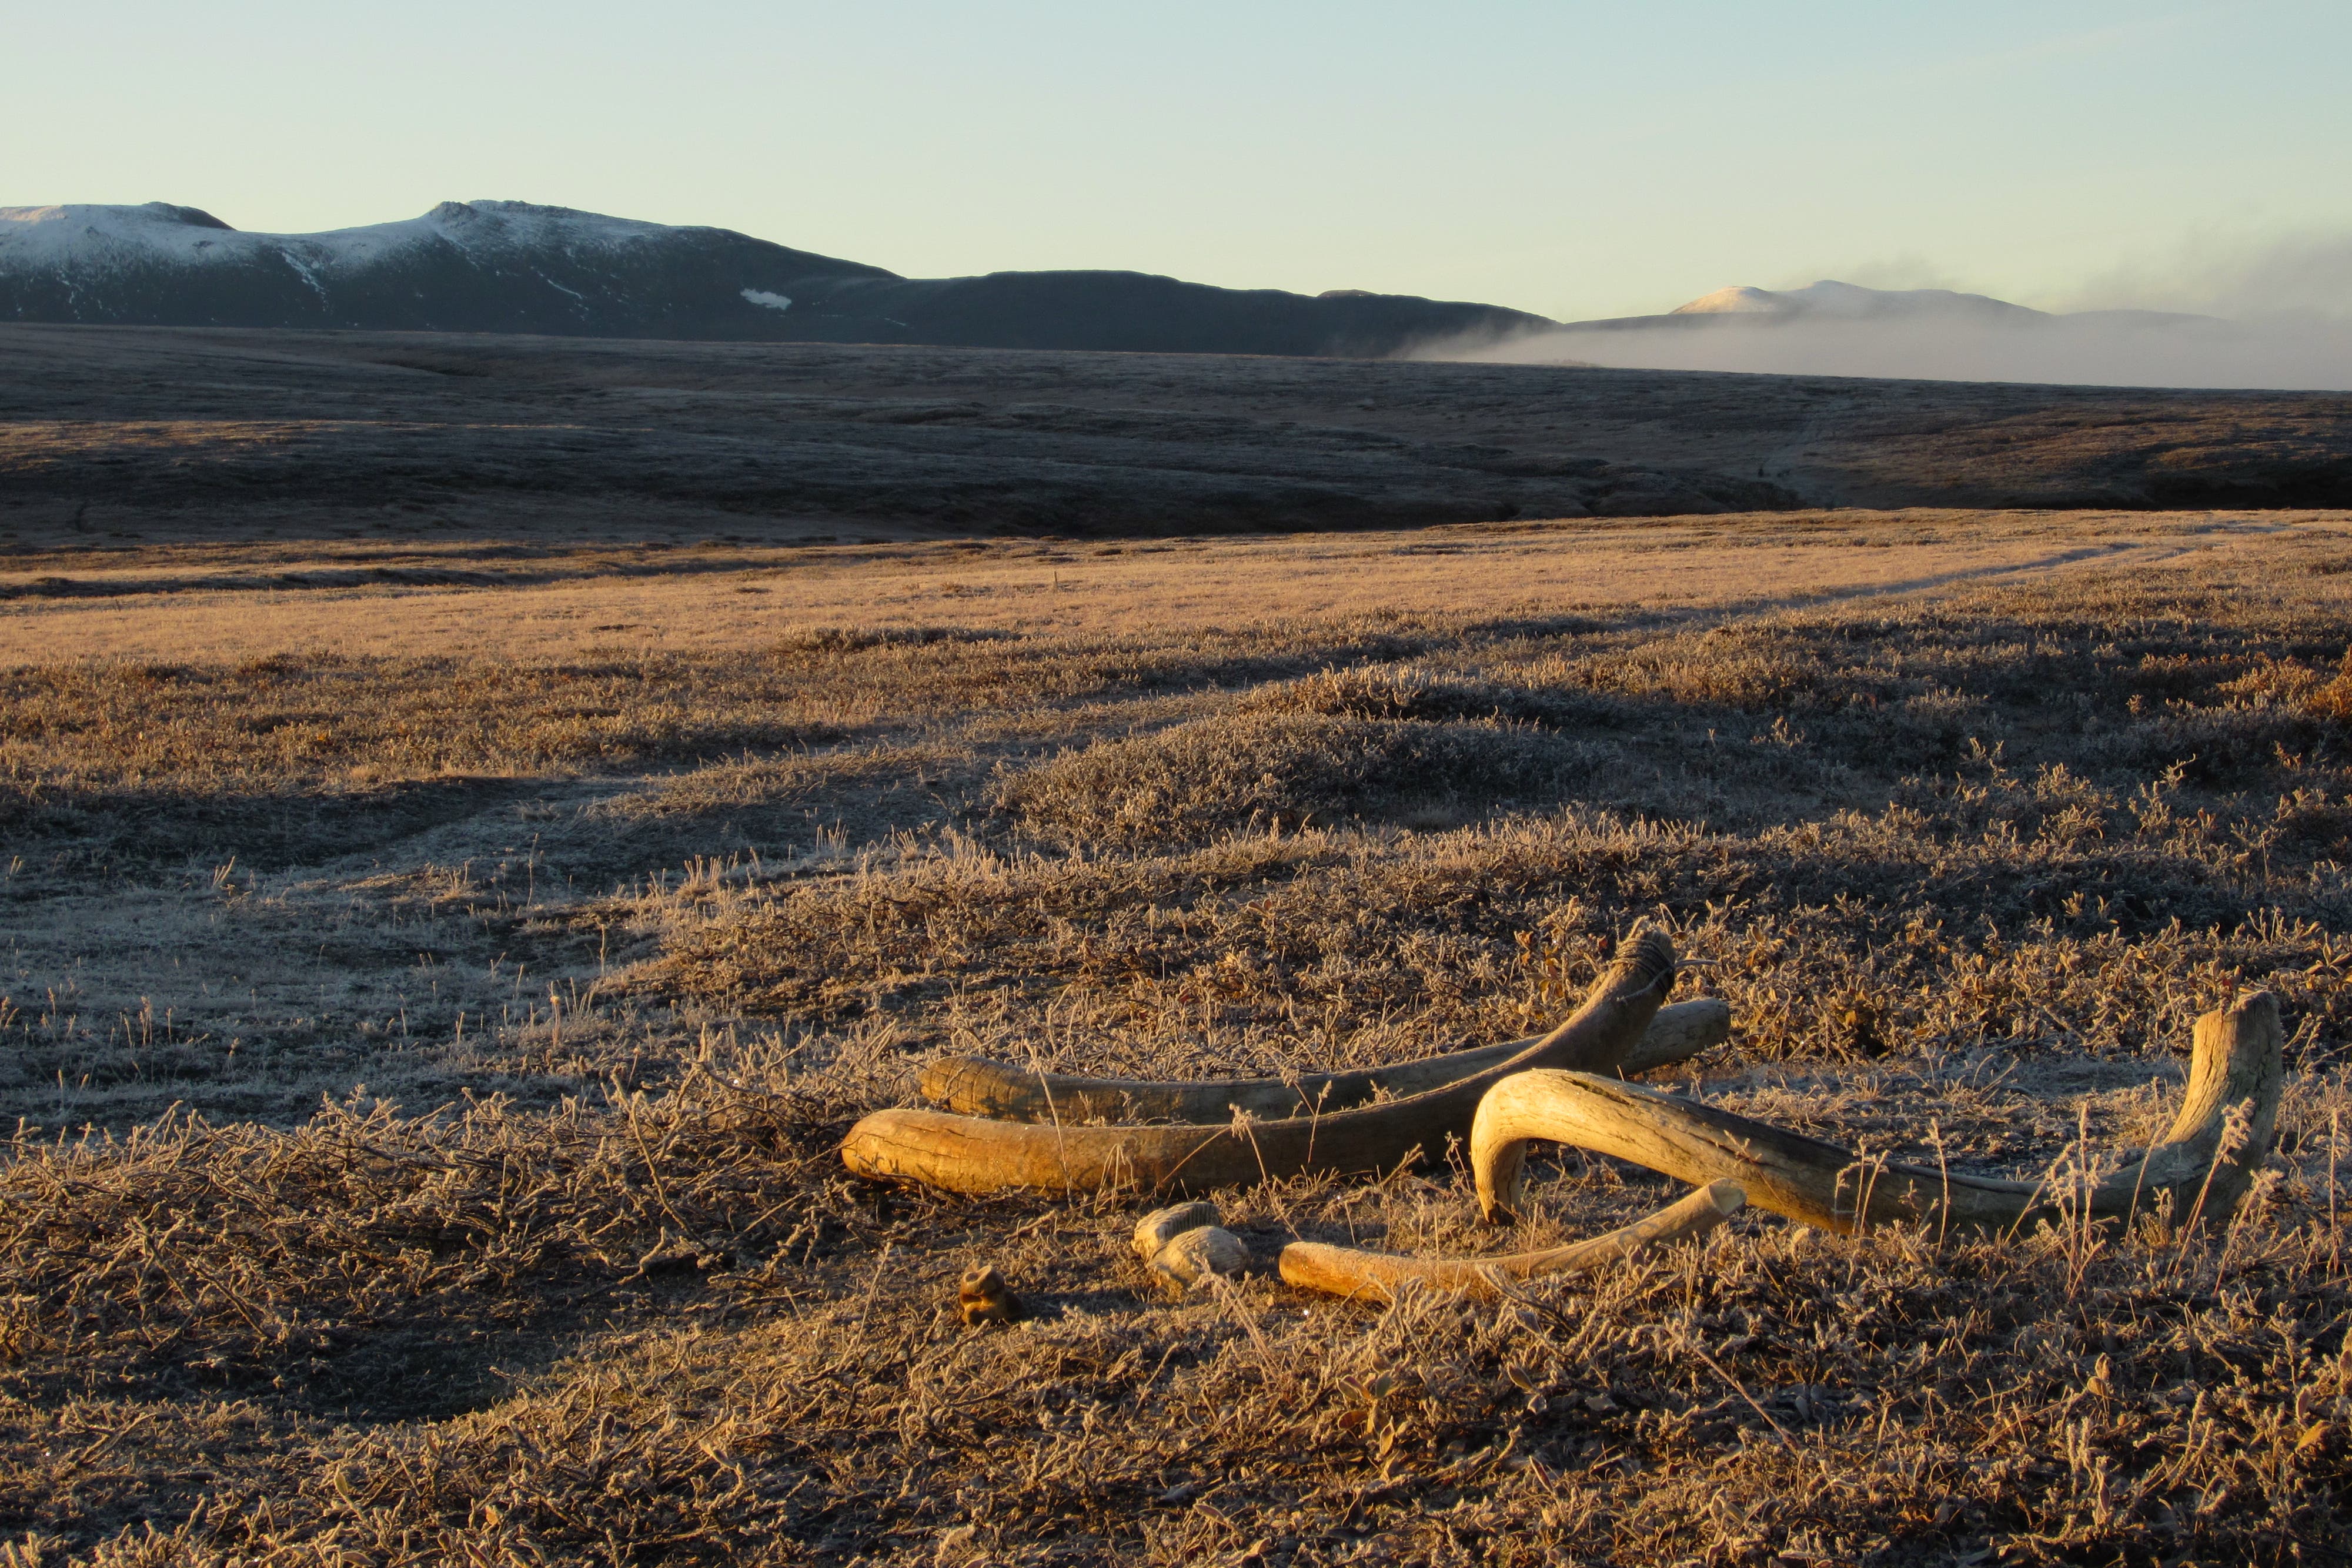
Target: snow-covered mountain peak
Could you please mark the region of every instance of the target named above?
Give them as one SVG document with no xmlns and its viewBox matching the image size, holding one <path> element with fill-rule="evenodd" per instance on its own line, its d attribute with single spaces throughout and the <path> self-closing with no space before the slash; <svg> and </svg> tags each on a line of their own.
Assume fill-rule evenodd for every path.
<svg viewBox="0 0 2352 1568">
<path fill-rule="evenodd" d="M 1734 286 L 1720 289 L 1683 305 L 1671 313 L 1676 315 L 1721 314 L 1788 314 L 1793 308 L 1785 296 L 1749 286 Z"/>
<path fill-rule="evenodd" d="M 232 226 L 202 209 L 159 202 L 134 205 L 76 204 L 33 206 L 0 207 L 0 223 L 41 224 L 84 224 L 103 219 L 129 225 L 156 225 L 197 227 L 234 233 Z"/>
<path fill-rule="evenodd" d="M 445 243 L 464 251 L 530 249 L 586 250 L 652 243 L 677 236 L 725 235 L 725 230 L 688 229 L 517 201 L 443 202 L 417 218 L 310 234 L 242 232 L 201 209 L 158 202 L 137 205 L 77 204 L 0 208 L 0 257 L 17 265 L 47 264 L 102 270 L 141 261 L 184 266 L 295 257 L 313 271 L 371 266 L 410 247 Z"/>
<path fill-rule="evenodd" d="M 654 240 L 678 234 L 720 232 L 621 218 L 576 209 L 517 201 L 486 200 L 442 202 L 418 221 L 445 235 L 493 235 L 515 244 L 607 245 Z"/>
<path fill-rule="evenodd" d="M 793 250 L 719 228 L 671 226 L 518 201 L 443 202 L 418 217 L 307 235 L 238 231 L 203 210 L 163 203 L 0 208 L 0 319 L 434 329 L 578 332 L 620 335 L 773 336 L 779 309 L 765 301 L 803 296 L 807 278 L 890 278 L 882 269 Z"/>
<path fill-rule="evenodd" d="M 0 207 L 0 256 L 16 262 L 65 261 L 78 255 L 146 250 L 190 260 L 236 230 L 204 210 L 158 202 L 138 205 L 86 204 Z"/>
</svg>

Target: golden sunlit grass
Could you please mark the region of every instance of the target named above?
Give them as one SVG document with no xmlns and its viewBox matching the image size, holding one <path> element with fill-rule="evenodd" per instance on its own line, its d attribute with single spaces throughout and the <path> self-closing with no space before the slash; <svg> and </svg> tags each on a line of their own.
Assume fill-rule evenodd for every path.
<svg viewBox="0 0 2352 1568">
<path fill-rule="evenodd" d="M 805 557 L 747 619 L 690 623 L 708 580 L 584 579 L 567 592 L 668 595 L 675 644 L 625 649 L 521 635 L 544 585 L 323 604 L 232 596 L 178 655 L 152 624 L 112 658 L 88 597 L 10 601 L 20 658 L 2 678 L 10 969 L 0 980 L 1 1094 L 20 1128 L 0 1175 L 0 1539 L 15 1563 L 1881 1563 L 2326 1561 L 2350 1550 L 2352 1295 L 2342 1257 L 2352 904 L 2344 518 L 1936 517 L 1725 526 L 1280 540 L 1108 558 L 1131 577 L 1008 601 L 1034 559 L 970 552 L 940 600 L 918 549 L 853 571 Z M 1828 1238 L 1750 1211 L 1698 1247 L 1483 1309 L 1427 1296 L 1382 1311 L 1296 1294 L 1264 1275 L 1170 1302 L 1127 1253 L 1137 1194 L 1069 1203 L 881 1191 L 846 1178 L 833 1146 L 944 1050 L 1105 1074 L 1276 1073 L 1400 1059 L 1524 1033 L 1559 1016 L 1636 919 L 1663 925 L 1736 1028 L 1692 1092 L 1884 1155 L 2031 1175 L 2161 1126 L 2194 1016 L 2255 985 L 2281 997 L 2292 1071 L 2275 1157 L 2225 1231 Z M 1224 1194 L 1225 1222 L 1266 1258 L 1291 1235 L 1413 1250 L 1513 1250 L 1595 1232 L 1659 1206 L 1665 1183 L 1574 1155 L 1543 1174 L 1528 1219 L 1488 1235 L 1450 1168 Z M 1031 1308 L 1011 1329 L 961 1330 L 954 1282 L 992 1261 Z M 465 622 L 449 647 L 369 652 L 373 638 L 427 612 Z M 1535 570 L 1615 585 L 1542 608 Z M 1237 608 L 1185 608 L 1221 572 Z M 1688 578 L 1643 577 L 1653 558 L 1708 563 Z M 1735 569 L 1801 549 L 1797 576 Z"/>
<path fill-rule="evenodd" d="M 592 660 L 616 652 L 731 653 L 814 628 L 853 626 L 865 634 L 958 628 L 1102 638 L 1246 626 L 1293 618 L 1405 612 L 1488 620 L 1647 605 L 1736 607 L 1930 586 L 2089 564 L 2141 564 L 2236 548 L 2265 536 L 2274 523 L 2211 514 L 2082 513 L 2053 532 L 2043 514 L 1920 510 L 1480 524 L 1423 530 L 1228 540 L 1020 541 L 766 548 L 713 539 L 684 550 L 371 543 L 189 547 L 16 554 L 0 575 L 0 666 L 80 659 L 237 662 L 276 654 Z M 2303 514 L 2315 532 L 2336 532 L 2352 514 Z"/>
</svg>

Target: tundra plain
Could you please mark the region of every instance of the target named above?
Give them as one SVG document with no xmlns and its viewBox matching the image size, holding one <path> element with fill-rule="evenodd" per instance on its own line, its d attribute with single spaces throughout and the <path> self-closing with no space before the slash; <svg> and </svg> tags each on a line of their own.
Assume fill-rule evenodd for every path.
<svg viewBox="0 0 2352 1568">
<path fill-rule="evenodd" d="M 2352 507 L 2352 397 L 2342 393 L 2172 391 L 1599 370 L 1552 366 L 788 344 L 704 344 L 454 334 L 0 326 L 0 549 L 298 541 L 479 547 L 475 572 L 527 576 L 543 551 L 587 541 L 658 551 L 709 544 L 1001 536 L 1133 537 L 1839 507 Z M 428 559 L 372 563 L 414 582 L 461 567 Z"/>
<path fill-rule="evenodd" d="M 2347 1552 L 2352 1303 L 2338 1226 L 2352 964 L 2352 512 L 1944 510 L 1583 518 L 1235 538 L 698 539 L 656 550 L 597 537 L 76 537 L 68 517 L 0 561 L 0 1102 L 15 1132 L 0 1176 L 0 1550 L 9 1563 L 2333 1562 Z M 2282 998 L 2292 1075 L 2275 1157 L 2224 1230 L 1827 1237 L 1752 1212 L 1664 1259 L 1478 1308 L 1428 1295 L 1383 1310 L 1294 1292 L 1267 1275 L 1169 1300 L 1125 1250 L 1139 1197 L 956 1198 L 849 1180 L 835 1145 L 941 1052 L 1165 1078 L 1363 1065 L 1519 1035 L 1558 1018 L 1638 920 L 1694 962 L 1676 994 L 1727 998 L 1735 1031 L 1683 1084 L 1708 1100 L 1891 1155 L 2034 1176 L 2159 1129 L 2196 1015 L 2253 986 Z M 1369 1183 L 1285 1182 L 1223 1195 L 1226 1221 L 1265 1259 L 1289 1236 L 1412 1250 L 1513 1251 L 1620 1225 L 1674 1194 L 1646 1172 L 1570 1154 L 1541 1167 L 1528 1218 L 1490 1235 L 1446 1164 Z M 995 1263 L 1029 1307 L 1010 1329 L 960 1328 L 954 1283 L 972 1261 Z"/>
</svg>

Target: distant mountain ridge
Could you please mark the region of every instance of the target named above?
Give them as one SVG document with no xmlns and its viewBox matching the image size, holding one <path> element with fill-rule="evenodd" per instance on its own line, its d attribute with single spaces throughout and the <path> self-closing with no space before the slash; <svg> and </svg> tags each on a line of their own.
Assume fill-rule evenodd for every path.
<svg viewBox="0 0 2352 1568">
<path fill-rule="evenodd" d="M 1542 317 L 1482 305 L 1342 290 L 1318 298 L 1277 290 L 1235 290 L 1118 271 L 1004 272 L 969 277 L 919 279 L 713 227 L 664 225 L 518 202 L 445 203 L 415 220 L 310 235 L 248 234 L 200 209 L 166 204 L 0 208 L 0 319 L 31 322 L 464 331 L 720 340 L 921 343 L 969 347 L 1380 357 L 1440 339 L 1496 340 L 1555 325 Z"/>
<path fill-rule="evenodd" d="M 1721 288 L 1662 314 L 1573 321 L 1562 324 L 1562 330 L 1580 331 L 1667 328 L 1696 329 L 1767 327 L 1782 323 L 1838 321 L 2032 328 L 2057 322 L 2128 319 L 2145 324 L 2209 321 L 2211 318 L 2139 310 L 2051 313 L 1983 295 L 1938 288 L 1885 290 L 1825 278 L 1795 289 L 1771 290 L 1744 285 Z"/>
<path fill-rule="evenodd" d="M 713 227 L 668 225 L 513 201 L 447 202 L 414 219 L 304 235 L 239 231 L 204 209 L 168 204 L 0 208 L 0 320 L 155 326 L 478 332 L 648 340 L 805 342 L 1357 358 L 1419 357 L 1742 371 L 2164 383 L 2192 374 L 2182 347 L 2224 352 L 2238 329 L 2216 319 L 2145 311 L 2044 312 L 1986 296 L 1942 289 L 1881 290 L 1827 278 L 1795 289 L 1727 287 L 1661 314 L 1566 322 L 1495 306 L 1336 288 L 1318 295 L 1223 288 L 1129 271 L 1030 271 L 922 279 Z"/>
</svg>

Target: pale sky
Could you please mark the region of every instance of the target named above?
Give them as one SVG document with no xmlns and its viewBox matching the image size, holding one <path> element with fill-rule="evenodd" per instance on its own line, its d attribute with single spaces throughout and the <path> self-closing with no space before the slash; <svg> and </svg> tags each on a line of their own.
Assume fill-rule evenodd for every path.
<svg viewBox="0 0 2352 1568">
<path fill-rule="evenodd" d="M 931 4 L 415 0 L 395 6 L 269 0 L 0 0 L 6 89 L 0 99 L 0 204 L 164 200 L 204 207 L 239 228 L 299 232 L 413 217 L 441 199 L 518 198 L 668 223 L 713 225 L 919 276 L 1043 267 L 1129 267 L 1236 287 L 1358 287 L 1504 303 L 1561 319 L 1656 311 L 1733 282 L 1782 287 L 1829 276 L 1882 287 L 1956 286 L 2042 306 L 2194 304 L 2200 279 L 2278 246 L 2330 257 L 2352 231 L 2352 5 L 2341 0 L 2251 0 L 2247 3 L 1613 4 Z"/>
</svg>

